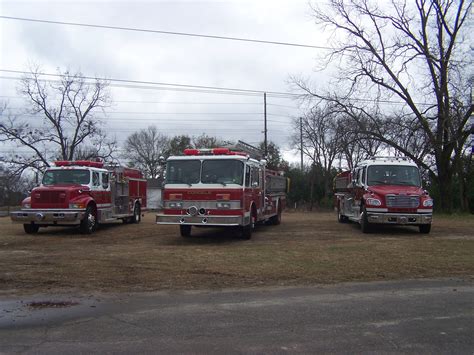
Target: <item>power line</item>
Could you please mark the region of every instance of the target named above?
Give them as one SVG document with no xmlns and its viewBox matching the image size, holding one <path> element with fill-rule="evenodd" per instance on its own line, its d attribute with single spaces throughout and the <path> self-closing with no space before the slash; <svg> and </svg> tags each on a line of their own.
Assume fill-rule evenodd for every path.
<svg viewBox="0 0 474 355">
<path fill-rule="evenodd" d="M 155 122 L 159 122 L 160 124 L 167 123 L 175 124 L 178 123 L 191 123 L 210 122 L 217 123 L 240 122 L 247 122 L 261 124 L 261 117 L 258 117 L 259 120 L 253 119 L 227 119 L 223 120 L 209 119 L 201 119 L 203 118 L 195 119 L 179 119 L 171 122 L 169 121 L 164 122 L 153 117 L 149 118 L 139 118 L 133 117 L 125 118 L 105 116 L 94 116 L 95 118 L 103 120 L 107 122 L 114 121 L 125 121 L 129 122 L 134 121 Z M 23 118 L 42 118 L 42 115 L 26 114 L 20 114 L 16 117 Z M 287 121 L 273 120 L 267 120 L 268 122 L 285 124 L 287 125 L 291 123 Z M 196 115 L 207 115 L 207 113 L 196 113 Z"/>
<path fill-rule="evenodd" d="M 333 49 L 329 47 L 297 43 L 274 41 L 245 38 L 211 35 L 207 35 L 195 33 L 181 32 L 157 30 L 115 26 L 102 25 L 83 23 L 59 21 L 18 17 L 4 16 L 0 16 L 0 18 L 10 20 L 23 21 L 52 24 L 85 27 L 117 30 L 160 34 L 207 38 L 213 39 L 237 41 L 264 44 L 298 47 L 331 50 Z"/>
<path fill-rule="evenodd" d="M 114 99 L 112 103 L 129 103 L 152 104 L 179 105 L 256 105 L 260 106 L 263 104 L 260 102 L 197 102 L 175 101 L 158 101 L 136 100 L 118 100 Z M 269 103 L 267 101 L 267 106 L 281 107 L 286 108 L 296 109 L 300 109 L 299 107 L 295 106 L 277 104 Z M 0 98 L 15 99 L 20 99 L 24 100 L 26 98 L 21 96 L 7 95 L 0 95 Z M 51 98 L 50 101 L 60 101 L 60 98 Z M 9 107 L 9 109 L 22 109 L 17 107 Z M 0 75 L 0 79 L 2 78 Z"/>
<path fill-rule="evenodd" d="M 260 131 L 257 129 L 250 127 L 247 129 L 241 127 L 233 128 L 224 128 L 226 127 L 219 128 L 199 127 L 202 128 L 202 133 L 204 133 L 204 129 L 207 132 L 219 132 L 229 134 L 233 134 L 237 133 L 242 134 L 258 134 L 264 131 Z M 128 128 L 123 127 L 101 127 L 107 130 L 107 132 L 136 132 L 142 130 L 138 127 Z M 159 127 L 159 131 L 166 132 L 170 132 L 181 133 L 186 130 L 186 127 L 180 127 L 176 128 L 172 127 Z M 274 132 L 279 132 L 283 134 L 288 134 L 288 130 L 272 128 L 268 130 Z M 39 129 L 42 127 L 35 127 L 31 126 L 30 130 Z M 195 131 L 199 131 L 198 127 Z"/>
<path fill-rule="evenodd" d="M 99 111 L 107 115 L 110 114 L 119 114 L 142 115 L 198 115 L 253 115 L 257 116 L 259 115 L 263 115 L 263 113 L 257 112 L 156 112 L 134 111 Z M 24 116 L 29 116 L 29 114 L 24 114 Z M 17 110 L 21 110 L 21 108 L 17 108 Z M 38 116 L 34 115 L 36 117 Z"/>
<path fill-rule="evenodd" d="M 105 114 L 104 118 L 111 117 L 108 115 L 113 115 L 117 114 L 121 115 L 125 114 L 132 115 L 197 115 L 201 116 L 210 115 L 221 115 L 225 116 L 232 115 L 237 115 L 247 116 L 251 115 L 260 117 L 264 114 L 261 112 L 198 112 L 159 112 L 137 111 L 99 111 L 104 114 Z M 36 114 L 22 113 L 21 112 L 17 114 L 24 117 L 42 117 L 41 113 Z M 270 116 L 289 118 L 294 118 L 293 116 L 289 115 L 266 113 Z M 8 110 L 16 110 L 20 111 L 24 109 L 20 108 L 8 108 Z M 241 121 L 250 121 L 246 120 L 238 119 Z M 228 121 L 228 119 L 225 120 Z"/>
<path fill-rule="evenodd" d="M 81 76 L 77 75 L 76 78 L 87 80 L 98 80 L 123 83 L 170 86 L 171 87 L 162 88 L 154 86 L 115 84 L 113 83 L 108 85 L 114 87 L 135 88 L 159 90 L 184 91 L 203 93 L 254 96 L 259 96 L 259 97 L 265 93 L 269 96 L 276 98 L 281 98 L 294 99 L 308 94 L 296 94 L 287 92 L 283 92 L 259 90 L 234 88 L 217 87 L 186 84 L 180 84 L 134 80 L 118 79 L 97 78 L 86 76 Z M 401 105 L 406 105 L 406 102 L 389 100 L 375 99 L 351 98 L 351 101 L 373 103 L 379 103 Z M 23 74 L 28 75 L 32 72 L 4 69 L 0 69 L 0 72 Z M 43 73 L 38 73 L 38 75 L 57 77 L 61 77 L 61 74 Z M 12 77 L 0 76 L 0 79 L 21 80 L 24 78 L 18 77 Z M 415 104 L 425 106 L 436 106 L 435 104 L 415 102 Z M 58 82 L 59 80 L 41 80 L 45 81 Z"/>
<path fill-rule="evenodd" d="M 72 26 L 107 29 L 126 31 L 137 32 L 182 36 L 206 38 L 212 39 L 236 41 L 263 44 L 309 48 L 327 50 L 333 51 L 337 49 L 331 47 L 289 42 L 262 40 L 247 38 L 233 37 L 213 35 L 208 35 L 195 33 L 170 31 L 146 29 L 127 27 L 103 25 L 73 22 L 59 21 L 29 18 L 8 16 L 0 16 L 0 18 L 8 20 L 23 21 L 41 23 Z M 470 61 L 452 59 L 453 62 L 464 63 L 470 64 Z M 406 55 L 400 55 L 401 57 L 412 58 Z"/>
<path fill-rule="evenodd" d="M 213 90 L 211 91 L 206 91 L 212 93 L 219 92 L 232 93 L 242 95 L 262 95 L 266 92 L 269 95 L 280 97 L 284 96 L 289 97 L 297 97 L 302 95 L 285 92 L 281 92 L 260 90 L 233 88 L 198 85 L 183 84 L 159 82 L 145 81 L 110 78 L 91 77 L 89 76 L 75 75 L 76 78 L 86 80 L 100 80 L 115 83 L 124 83 L 148 85 L 153 85 L 151 86 L 123 86 L 125 87 L 129 87 L 153 89 L 160 89 L 153 86 L 170 86 L 172 90 L 181 89 Z M 28 75 L 32 72 L 6 69 L 0 69 L 0 72 Z M 44 73 L 38 73 L 39 76 L 58 77 L 62 77 L 62 74 Z M 23 78 L 19 77 L 10 77 L 0 76 L 1 79 L 23 80 Z M 118 85 L 112 83 L 111 86 Z"/>
<path fill-rule="evenodd" d="M 146 104 L 150 103 L 155 104 L 168 104 L 191 105 L 260 105 L 261 107 L 262 103 L 260 102 L 200 102 L 178 101 L 158 101 L 136 100 L 118 100 L 114 99 L 113 102 L 116 103 L 146 103 Z M 22 96 L 8 95 L 0 95 L 0 98 L 17 99 L 26 99 Z M 267 103 L 267 105 L 279 106 L 286 107 L 291 107 L 296 108 L 295 106 L 291 106 L 279 105 Z M 51 98 L 51 100 L 55 100 L 59 101 L 60 99 Z"/>
<path fill-rule="evenodd" d="M 282 107 L 285 108 L 300 109 L 299 107 L 295 106 L 283 105 L 277 104 L 267 103 L 268 106 Z"/>
</svg>

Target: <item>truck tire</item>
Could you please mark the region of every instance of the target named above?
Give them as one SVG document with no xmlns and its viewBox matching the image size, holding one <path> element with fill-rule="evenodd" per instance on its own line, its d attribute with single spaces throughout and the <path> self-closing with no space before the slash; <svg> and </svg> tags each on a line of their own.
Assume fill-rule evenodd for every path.
<svg viewBox="0 0 474 355">
<path fill-rule="evenodd" d="M 339 208 L 337 210 L 337 218 L 339 223 L 344 223 L 348 222 L 348 218 L 346 216 L 342 214 Z"/>
<path fill-rule="evenodd" d="M 96 210 L 92 206 L 88 206 L 83 220 L 81 221 L 80 226 L 80 232 L 83 234 L 91 234 L 96 230 L 97 226 L 97 217 Z"/>
<path fill-rule="evenodd" d="M 241 235 L 242 239 L 249 240 L 251 239 L 253 230 L 255 228 L 256 222 L 256 213 L 252 213 L 251 217 L 250 218 L 250 222 L 248 225 L 241 227 Z"/>
<path fill-rule="evenodd" d="M 24 230 L 26 234 L 36 234 L 39 230 L 39 225 L 35 224 L 23 224 Z"/>
<path fill-rule="evenodd" d="M 186 238 L 191 236 L 191 225 L 180 225 L 180 234 L 181 236 Z"/>
<path fill-rule="evenodd" d="M 431 224 L 422 224 L 424 225 L 419 225 L 419 232 L 423 234 L 429 234 L 431 229 Z"/>
<path fill-rule="evenodd" d="M 242 239 L 249 240 L 251 239 L 252 235 L 252 226 L 251 228 L 252 223 L 249 224 L 249 225 L 241 227 L 241 235 Z"/>
<path fill-rule="evenodd" d="M 362 233 L 370 233 L 372 228 L 371 227 L 370 223 L 368 221 L 367 216 L 367 212 L 365 206 L 363 206 L 362 209 L 362 215 L 360 219 L 360 224 Z"/>
<path fill-rule="evenodd" d="M 269 224 L 274 225 L 279 225 L 281 222 L 281 215 L 282 213 L 281 208 L 279 202 L 278 204 L 277 211 L 277 215 L 273 216 L 269 219 Z"/>
<path fill-rule="evenodd" d="M 133 217 L 131 217 L 133 223 L 137 224 L 141 222 L 141 211 L 140 204 L 136 203 L 134 208 Z"/>
</svg>

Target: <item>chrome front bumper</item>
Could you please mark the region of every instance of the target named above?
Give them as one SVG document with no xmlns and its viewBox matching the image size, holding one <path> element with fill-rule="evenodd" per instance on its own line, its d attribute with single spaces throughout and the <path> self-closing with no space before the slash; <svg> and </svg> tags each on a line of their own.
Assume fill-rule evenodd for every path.
<svg viewBox="0 0 474 355">
<path fill-rule="evenodd" d="M 15 223 L 29 224 L 32 223 L 40 225 L 78 225 L 85 215 L 85 210 L 82 209 L 78 210 L 27 210 L 15 211 L 10 213 L 11 220 Z"/>
<path fill-rule="evenodd" d="M 410 225 L 431 224 L 432 220 L 432 214 L 414 214 L 392 213 L 379 213 L 367 212 L 367 218 L 369 223 L 382 224 L 391 224 Z"/>
<path fill-rule="evenodd" d="M 186 215 L 174 215 L 156 214 L 156 224 L 181 225 L 189 225 L 212 226 L 239 226 L 243 225 L 243 216 L 220 216 L 198 215 L 194 216 Z"/>
</svg>

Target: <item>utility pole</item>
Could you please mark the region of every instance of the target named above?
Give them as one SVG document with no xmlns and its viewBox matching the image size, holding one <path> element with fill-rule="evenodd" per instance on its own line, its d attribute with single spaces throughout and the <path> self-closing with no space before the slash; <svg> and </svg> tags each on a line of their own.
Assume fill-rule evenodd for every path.
<svg viewBox="0 0 474 355">
<path fill-rule="evenodd" d="M 302 172 L 304 168 L 303 163 L 303 130 L 302 117 L 300 117 L 300 150 L 301 166 L 301 170 Z"/>
<path fill-rule="evenodd" d="M 266 96 L 266 92 L 264 92 L 264 155 L 266 160 L 267 158 L 268 153 L 267 140 L 267 113 Z"/>
</svg>

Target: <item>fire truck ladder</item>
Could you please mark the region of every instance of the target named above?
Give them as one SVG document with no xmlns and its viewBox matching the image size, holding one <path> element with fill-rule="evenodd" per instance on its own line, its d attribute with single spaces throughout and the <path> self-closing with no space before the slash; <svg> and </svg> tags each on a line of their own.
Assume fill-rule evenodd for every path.
<svg viewBox="0 0 474 355">
<path fill-rule="evenodd" d="M 239 140 L 236 145 L 228 146 L 229 150 L 230 149 L 238 151 L 241 151 L 248 154 L 251 158 L 258 160 L 259 160 L 263 159 L 264 155 L 264 153 L 261 149 Z"/>
</svg>

